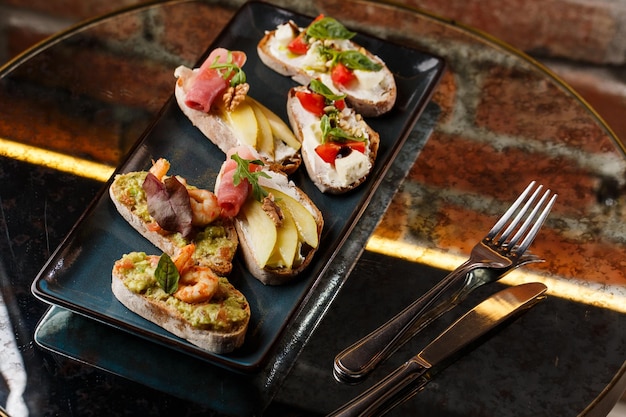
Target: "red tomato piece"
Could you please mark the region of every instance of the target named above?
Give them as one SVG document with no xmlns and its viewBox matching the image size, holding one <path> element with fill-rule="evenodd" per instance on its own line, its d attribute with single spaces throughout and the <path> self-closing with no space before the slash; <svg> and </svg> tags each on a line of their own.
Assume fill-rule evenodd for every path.
<svg viewBox="0 0 626 417">
<path fill-rule="evenodd" d="M 344 98 L 340 100 L 335 100 L 334 103 L 335 107 L 340 111 L 344 110 L 346 106 Z"/>
<path fill-rule="evenodd" d="M 342 145 L 347 146 L 348 146 L 353 150 L 355 150 L 361 153 L 365 153 L 365 142 L 363 141 L 350 141 L 352 142 L 347 142 Z"/>
<path fill-rule="evenodd" d="M 320 94 L 301 91 L 297 91 L 296 96 L 300 102 L 304 109 L 312 113 L 318 117 L 320 117 L 324 115 L 325 100 L 324 96 L 320 95 Z"/>
<path fill-rule="evenodd" d="M 320 145 L 315 148 L 316 153 L 327 163 L 334 164 L 335 158 L 336 160 L 337 155 L 341 149 L 340 145 L 334 142 L 327 142 L 327 143 Z"/>
<path fill-rule="evenodd" d="M 352 81 L 356 79 L 356 77 L 352 71 L 344 65 L 338 62 L 331 70 L 331 78 L 333 82 L 337 85 L 348 86 Z"/>
<path fill-rule="evenodd" d="M 289 51 L 297 55 L 303 55 L 307 53 L 308 49 L 308 45 L 304 39 L 304 32 L 302 32 L 290 42 L 287 47 Z"/>
<path fill-rule="evenodd" d="M 320 145 L 315 148 L 316 153 L 327 163 L 333 164 L 339 154 L 346 148 L 348 148 L 353 151 L 357 151 L 363 153 L 365 152 L 365 142 L 357 141 L 350 141 L 341 143 L 332 141 L 324 144 Z"/>
</svg>

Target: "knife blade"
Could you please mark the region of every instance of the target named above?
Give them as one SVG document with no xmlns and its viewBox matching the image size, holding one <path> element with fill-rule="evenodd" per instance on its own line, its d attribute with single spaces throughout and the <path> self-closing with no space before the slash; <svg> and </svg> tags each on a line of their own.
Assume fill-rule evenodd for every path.
<svg viewBox="0 0 626 417">
<path fill-rule="evenodd" d="M 340 417 L 371 416 L 394 407 L 425 387 L 434 375 L 444 369 L 476 341 L 504 323 L 524 312 L 541 300 L 545 299 L 546 286 L 542 283 L 532 282 L 510 287 L 500 291 L 480 303 L 457 320 L 422 350 L 378 383 L 329 415 L 327 417 Z"/>
</svg>

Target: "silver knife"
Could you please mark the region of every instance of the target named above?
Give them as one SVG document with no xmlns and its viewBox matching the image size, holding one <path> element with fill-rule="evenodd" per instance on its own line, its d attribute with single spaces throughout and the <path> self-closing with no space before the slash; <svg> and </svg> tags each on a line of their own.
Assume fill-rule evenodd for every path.
<svg viewBox="0 0 626 417">
<path fill-rule="evenodd" d="M 506 321 L 523 312 L 545 298 L 546 286 L 541 283 L 526 283 L 505 289 L 491 296 L 458 319 L 426 347 L 378 383 L 351 401 L 327 416 L 330 417 L 373 416 L 394 407 L 425 387 L 432 377 L 447 366 L 466 348 Z"/>
</svg>

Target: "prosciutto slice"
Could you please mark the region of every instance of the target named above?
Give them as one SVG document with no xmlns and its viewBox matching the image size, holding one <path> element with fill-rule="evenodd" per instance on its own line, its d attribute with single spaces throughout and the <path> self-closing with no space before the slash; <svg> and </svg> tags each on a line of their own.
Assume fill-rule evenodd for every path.
<svg viewBox="0 0 626 417">
<path fill-rule="evenodd" d="M 224 70 L 219 70 L 211 68 L 217 59 L 217 63 L 224 63 L 228 62 L 229 51 L 224 48 L 218 48 L 213 50 L 201 66 L 193 71 L 193 77 L 189 82 L 185 102 L 187 106 L 193 109 L 208 113 L 215 99 L 223 94 L 228 87 L 232 75 L 226 78 L 222 74 Z M 232 62 L 241 68 L 244 64 L 247 58 L 245 53 L 241 51 L 231 51 Z"/>
<path fill-rule="evenodd" d="M 248 146 L 240 146 L 230 150 L 227 154 L 226 160 L 221 167 L 219 175 L 220 180 L 215 191 L 218 203 L 222 211 L 222 215 L 229 217 L 235 217 L 246 200 L 250 191 L 251 186 L 247 179 L 243 179 L 238 185 L 234 185 L 234 176 L 238 163 L 230 157 L 234 154 L 238 154 L 242 159 L 251 160 L 260 159 Z M 249 164 L 249 170 L 252 172 L 261 169 L 261 166 L 256 164 Z"/>
</svg>

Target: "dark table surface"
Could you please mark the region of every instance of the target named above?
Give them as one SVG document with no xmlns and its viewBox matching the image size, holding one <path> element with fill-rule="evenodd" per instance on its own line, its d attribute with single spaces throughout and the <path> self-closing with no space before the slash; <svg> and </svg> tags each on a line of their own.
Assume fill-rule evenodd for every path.
<svg viewBox="0 0 626 417">
<path fill-rule="evenodd" d="M 158 3 L 85 22 L 35 47 L 0 69 L 0 377 L 0 404 L 12 415 L 323 415 L 338 407 L 416 353 L 462 312 L 498 289 L 521 282 L 540 281 L 548 285 L 548 298 L 437 376 L 424 390 L 393 411 L 390 415 L 484 416 L 605 416 L 626 388 L 626 267 L 624 263 L 626 162 L 623 143 L 578 95 L 540 65 L 494 38 L 422 12 L 376 2 L 319 0 L 309 3 L 282 1 L 274 4 L 312 16 L 322 12 L 361 32 L 445 59 L 446 70 L 408 137 L 343 244 L 294 312 L 261 368 L 250 373 L 238 373 L 151 342 L 34 298 L 30 285 L 145 130 L 153 122 L 173 92 L 173 69 L 180 64 L 194 65 L 243 3 L 187 1 Z M 547 262 L 523 267 L 499 282 L 481 288 L 407 344 L 359 386 L 336 383 L 331 372 L 335 354 L 388 319 L 464 261 L 472 247 L 523 188 L 533 178 L 559 193 L 556 205 L 531 250 Z"/>
</svg>

